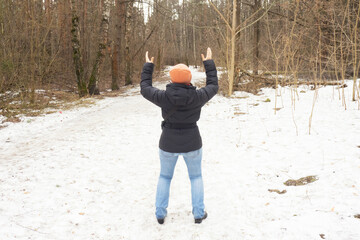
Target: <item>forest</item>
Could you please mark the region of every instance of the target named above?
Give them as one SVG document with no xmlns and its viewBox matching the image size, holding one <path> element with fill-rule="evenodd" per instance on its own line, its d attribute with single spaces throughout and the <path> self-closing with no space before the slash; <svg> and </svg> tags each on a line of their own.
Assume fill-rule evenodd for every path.
<svg viewBox="0 0 360 240">
<path fill-rule="evenodd" d="M 0 0 L 0 239 L 78 239 L 82 240 L 97 239 L 171 239 L 178 240 L 189 239 L 296 240 L 319 239 L 360 240 L 360 204 L 360 137 L 360 4 L 357 0 Z M 178 82 L 173 76 L 181 76 Z"/>
<path fill-rule="evenodd" d="M 200 53 L 208 47 L 212 48 L 218 65 L 227 70 L 222 83 L 222 91 L 229 95 L 245 81 L 296 82 L 302 79 L 319 82 L 330 80 L 356 79 L 359 72 L 359 20 L 360 6 L 359 1 L 347 0 L 308 1 L 304 0 L 260 0 L 206 1 L 195 0 L 187 1 L 160 0 L 148 1 L 100 0 L 0 0 L 0 94 L 9 91 L 19 91 L 24 101 L 35 102 L 35 89 L 54 89 L 77 92 L 80 97 L 96 94 L 107 89 L 117 90 L 121 86 L 138 83 L 145 51 L 149 50 L 156 60 L 156 71 L 161 71 L 165 65 L 180 63 L 197 66 L 201 65 Z M 355 101 L 357 90 L 354 84 L 353 97 Z"/>
</svg>

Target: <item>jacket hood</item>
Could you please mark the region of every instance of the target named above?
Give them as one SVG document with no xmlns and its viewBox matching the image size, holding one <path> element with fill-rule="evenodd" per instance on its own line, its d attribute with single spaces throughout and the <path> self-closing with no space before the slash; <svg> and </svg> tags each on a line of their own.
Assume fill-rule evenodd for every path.
<svg viewBox="0 0 360 240">
<path fill-rule="evenodd" d="M 173 105 L 178 106 L 185 106 L 189 103 L 193 101 L 195 94 L 196 87 L 190 85 L 175 83 L 171 83 L 166 86 L 166 93 L 169 100 Z"/>
</svg>

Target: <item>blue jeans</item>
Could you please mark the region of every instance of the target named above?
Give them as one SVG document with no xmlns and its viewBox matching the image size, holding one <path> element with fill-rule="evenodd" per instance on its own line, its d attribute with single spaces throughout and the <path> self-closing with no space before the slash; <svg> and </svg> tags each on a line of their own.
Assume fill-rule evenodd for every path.
<svg viewBox="0 0 360 240">
<path fill-rule="evenodd" d="M 155 214 L 158 219 L 164 218 L 167 214 L 167 210 L 169 199 L 170 185 L 173 175 L 175 166 L 179 155 L 182 155 L 184 159 L 187 166 L 189 176 L 191 183 L 192 207 L 193 207 L 192 212 L 195 219 L 204 217 L 204 191 L 201 168 L 202 152 L 201 148 L 198 150 L 185 153 L 172 153 L 164 151 L 159 148 L 159 152 L 161 167 L 160 175 L 157 187 L 156 200 L 156 212 Z"/>
</svg>

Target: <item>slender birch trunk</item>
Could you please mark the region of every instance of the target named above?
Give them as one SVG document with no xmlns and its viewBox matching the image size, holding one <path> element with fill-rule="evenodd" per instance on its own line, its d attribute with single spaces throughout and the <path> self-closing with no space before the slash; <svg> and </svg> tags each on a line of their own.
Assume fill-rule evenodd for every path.
<svg viewBox="0 0 360 240">
<path fill-rule="evenodd" d="M 98 87 L 99 80 L 101 67 L 105 57 L 106 52 L 106 48 L 108 45 L 108 39 L 109 17 L 110 14 L 109 9 L 109 0 L 104 0 L 103 4 L 102 15 L 102 19 L 100 27 L 100 37 L 98 46 L 98 50 L 96 56 L 95 62 L 93 66 L 89 81 L 88 88 L 90 96 L 91 95 L 95 94 L 96 95 L 100 94 Z"/>
</svg>

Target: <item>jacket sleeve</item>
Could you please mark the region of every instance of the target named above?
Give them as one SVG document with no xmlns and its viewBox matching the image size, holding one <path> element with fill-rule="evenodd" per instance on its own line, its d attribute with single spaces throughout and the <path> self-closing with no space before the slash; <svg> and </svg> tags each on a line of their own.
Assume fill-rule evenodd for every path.
<svg viewBox="0 0 360 240">
<path fill-rule="evenodd" d="M 140 82 L 141 92 L 142 96 L 153 103 L 160 107 L 164 107 L 166 101 L 165 100 L 165 91 L 163 90 L 158 89 L 152 86 L 152 76 L 154 68 L 154 64 L 152 63 L 145 63 L 141 74 L 141 84 Z"/>
<path fill-rule="evenodd" d="M 201 104 L 202 105 L 203 105 L 207 102 L 214 96 L 215 96 L 218 91 L 219 87 L 218 86 L 218 81 L 217 72 L 215 64 L 213 60 L 207 60 L 203 62 L 204 64 L 205 69 L 206 73 L 206 86 L 198 90 L 197 91 L 197 95 Z"/>
</svg>

